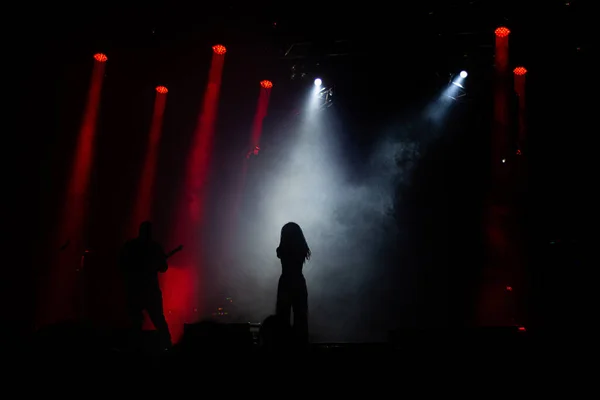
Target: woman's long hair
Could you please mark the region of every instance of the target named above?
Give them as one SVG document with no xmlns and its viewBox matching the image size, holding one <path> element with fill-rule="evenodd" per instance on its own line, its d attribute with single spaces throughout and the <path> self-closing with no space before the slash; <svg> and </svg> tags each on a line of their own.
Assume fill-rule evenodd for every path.
<svg viewBox="0 0 600 400">
<path fill-rule="evenodd" d="M 298 224 L 293 222 L 289 222 L 282 227 L 279 247 L 276 252 L 280 255 L 288 255 L 295 258 L 296 257 L 301 258 L 304 260 L 309 260 L 311 256 L 311 251 L 307 243 L 302 230 Z"/>
</svg>

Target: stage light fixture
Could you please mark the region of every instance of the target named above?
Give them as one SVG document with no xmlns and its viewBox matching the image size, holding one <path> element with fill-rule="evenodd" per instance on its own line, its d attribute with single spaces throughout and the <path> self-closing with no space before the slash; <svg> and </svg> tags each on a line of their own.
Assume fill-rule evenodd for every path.
<svg viewBox="0 0 600 400">
<path fill-rule="evenodd" d="M 273 87 L 273 83 L 271 81 L 267 80 L 264 80 L 260 82 L 261 87 L 265 89 L 269 89 Z"/>
<path fill-rule="evenodd" d="M 99 62 L 106 62 L 107 60 L 107 56 L 105 54 L 101 53 L 98 53 L 94 55 L 94 59 Z"/>
<path fill-rule="evenodd" d="M 518 67 L 513 70 L 514 74 L 520 76 L 524 75 L 528 72 L 527 71 L 524 67 Z"/>
<path fill-rule="evenodd" d="M 225 46 L 218 44 L 216 46 L 215 44 L 212 48 L 214 52 L 215 53 L 219 55 L 223 55 L 226 53 L 226 49 Z"/>
<path fill-rule="evenodd" d="M 495 30 L 495 35 L 498 37 L 502 38 L 506 37 L 510 34 L 510 30 L 508 28 L 504 27 L 500 27 Z"/>
</svg>

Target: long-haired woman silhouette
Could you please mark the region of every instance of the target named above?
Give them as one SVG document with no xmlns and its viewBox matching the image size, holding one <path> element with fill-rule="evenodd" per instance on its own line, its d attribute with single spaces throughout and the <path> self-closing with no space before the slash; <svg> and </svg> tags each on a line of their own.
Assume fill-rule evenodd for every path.
<svg viewBox="0 0 600 400">
<path fill-rule="evenodd" d="M 283 226 L 281 233 L 281 237 L 279 246 L 276 251 L 277 257 L 281 260 L 282 272 L 278 286 L 276 311 L 277 315 L 289 323 L 291 311 L 293 310 L 294 321 L 293 326 L 298 339 L 303 343 L 308 343 L 308 298 L 306 282 L 302 272 L 304 262 L 310 259 L 311 255 L 310 249 L 307 243 L 302 230 L 299 225 L 293 222 L 289 222 Z"/>
</svg>

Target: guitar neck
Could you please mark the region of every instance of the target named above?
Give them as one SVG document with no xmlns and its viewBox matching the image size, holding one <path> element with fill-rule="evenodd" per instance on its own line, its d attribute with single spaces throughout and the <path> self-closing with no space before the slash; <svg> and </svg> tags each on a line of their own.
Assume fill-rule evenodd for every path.
<svg viewBox="0 0 600 400">
<path fill-rule="evenodd" d="M 167 259 L 169 258 L 178 252 L 181 251 L 182 247 L 178 248 L 166 254 L 165 258 Z"/>
</svg>

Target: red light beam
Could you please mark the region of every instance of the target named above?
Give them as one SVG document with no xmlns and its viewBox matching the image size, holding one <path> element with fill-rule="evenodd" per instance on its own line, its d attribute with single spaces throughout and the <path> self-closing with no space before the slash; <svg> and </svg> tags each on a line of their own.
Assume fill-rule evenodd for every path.
<svg viewBox="0 0 600 400">
<path fill-rule="evenodd" d="M 206 89 L 202 108 L 194 135 L 194 140 L 191 153 L 189 159 L 187 173 L 186 190 L 188 194 L 186 197 L 189 201 L 187 218 L 196 224 L 200 223 L 202 219 L 202 209 L 205 185 L 208 175 L 208 170 L 210 163 L 214 130 L 217 114 L 218 102 L 220 91 L 224 58 L 224 49 L 222 53 L 215 50 L 212 59 L 208 84 Z"/>
<path fill-rule="evenodd" d="M 79 260 L 85 249 L 85 228 L 88 208 L 91 171 L 94 158 L 94 148 L 102 85 L 107 57 L 102 53 L 96 53 L 94 57 L 94 64 L 86 103 L 70 172 L 71 174 L 64 200 L 57 238 L 61 244 L 68 240 L 70 244 L 51 265 L 50 278 L 47 282 L 48 287 L 41 290 L 48 296 L 41 296 L 42 305 L 40 314 L 37 320 L 38 324 L 50 323 L 61 319 L 75 317 L 79 307 L 74 300 L 76 291 L 76 284 L 80 270 Z"/>
<path fill-rule="evenodd" d="M 140 178 L 137 196 L 137 200 L 134 206 L 134 216 L 131 222 L 129 233 L 132 237 L 135 235 L 140 223 L 151 218 L 153 191 L 156 174 L 156 168 L 163 121 L 166 104 L 168 89 L 163 86 L 156 87 L 156 94 L 152 119 L 143 167 Z"/>
<path fill-rule="evenodd" d="M 522 151 L 524 148 L 527 134 L 526 115 L 526 78 L 527 70 L 523 67 L 518 67 L 513 70 L 514 76 L 514 89 L 518 97 L 518 151 L 518 155 L 522 155 Z"/>
<path fill-rule="evenodd" d="M 186 250 L 177 256 L 177 263 L 183 268 L 189 271 L 188 278 L 185 282 L 186 287 L 175 287 L 171 284 L 166 276 L 160 281 L 165 293 L 173 291 L 184 291 L 189 294 L 191 304 L 187 304 L 185 308 L 180 304 L 170 304 L 166 299 L 165 308 L 170 308 L 172 313 L 177 313 L 180 321 L 197 317 L 202 314 L 200 289 L 204 283 L 202 271 L 203 258 L 200 250 L 202 246 L 201 228 L 204 217 L 204 203 L 206 196 L 206 185 L 209 175 L 209 170 L 218 105 L 224 61 L 225 47 L 221 45 L 214 45 L 213 53 L 207 86 L 205 92 L 202 106 L 193 136 L 191 149 L 188 155 L 186 174 L 182 195 L 180 199 L 181 205 L 178 210 L 171 239 L 174 243 L 187 245 Z M 191 314 L 190 309 L 200 309 L 199 314 Z"/>
<path fill-rule="evenodd" d="M 252 155 L 258 155 L 260 150 L 260 143 L 263 127 L 263 121 L 267 114 L 271 91 L 273 85 L 271 81 L 264 80 L 259 83 L 261 87 L 260 91 L 252 127 L 249 145 L 250 149 L 247 155 L 242 161 L 242 169 L 236 184 L 231 210 L 229 218 L 227 239 L 223 245 L 222 255 L 229 248 L 237 226 L 237 219 L 245 186 L 245 179 L 247 174 L 248 164 Z"/>
</svg>

